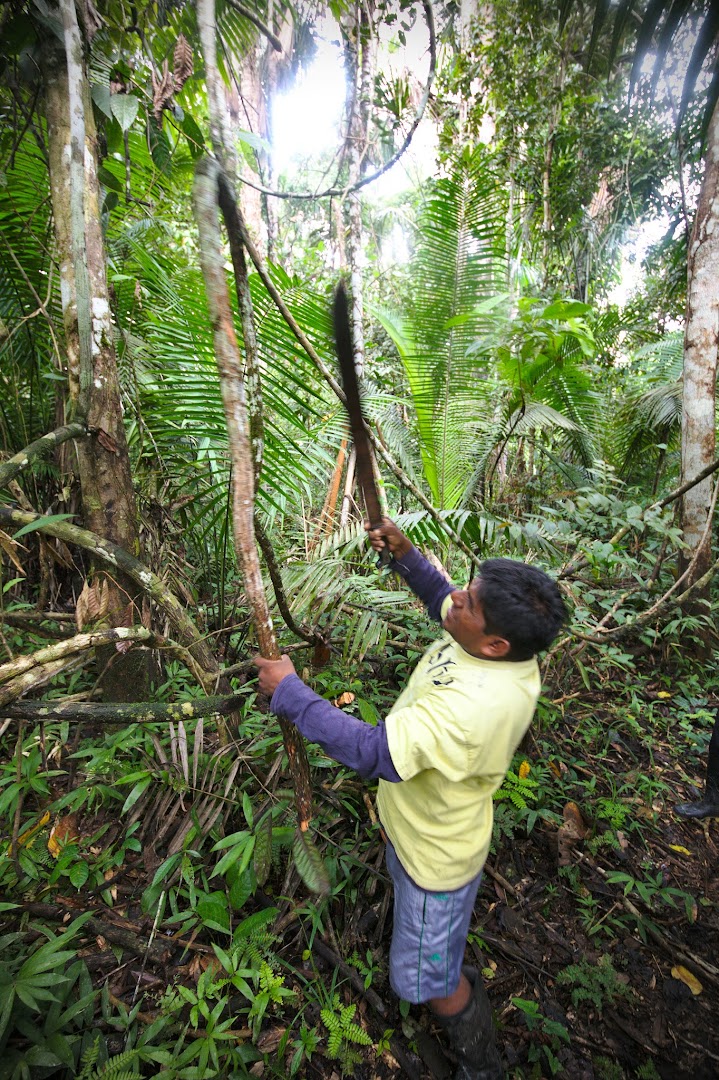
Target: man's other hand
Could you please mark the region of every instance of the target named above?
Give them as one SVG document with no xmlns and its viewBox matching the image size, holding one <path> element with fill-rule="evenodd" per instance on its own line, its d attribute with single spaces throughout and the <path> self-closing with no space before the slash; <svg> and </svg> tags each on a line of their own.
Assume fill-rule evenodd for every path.
<svg viewBox="0 0 719 1080">
<path fill-rule="evenodd" d="M 381 552 L 387 546 L 393 557 L 397 559 L 411 551 L 412 544 L 408 539 L 390 519 L 385 517 L 378 528 L 372 529 L 369 522 L 364 523 L 371 545 L 375 551 Z"/>
<path fill-rule="evenodd" d="M 280 683 L 288 676 L 297 673 L 290 658 L 285 655 L 278 660 L 270 660 L 258 655 L 252 659 L 258 669 L 258 683 L 260 692 L 271 698 Z"/>
</svg>

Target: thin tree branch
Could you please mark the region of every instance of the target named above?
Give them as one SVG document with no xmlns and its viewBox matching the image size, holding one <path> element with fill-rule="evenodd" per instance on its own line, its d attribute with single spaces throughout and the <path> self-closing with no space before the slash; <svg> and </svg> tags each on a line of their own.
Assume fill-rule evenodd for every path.
<svg viewBox="0 0 719 1080">
<path fill-rule="evenodd" d="M 0 465 L 0 489 L 6 487 L 24 468 L 56 447 L 67 440 L 86 436 L 88 432 L 84 424 L 75 422 L 57 429 L 41 437 Z"/>
<path fill-rule="evenodd" d="M 662 509 L 683 495 L 689 490 L 700 483 L 719 469 L 719 459 L 716 460 L 699 472 L 696 476 L 679 487 L 663 498 L 652 503 L 636 520 L 637 524 L 643 522 L 647 514 L 653 511 Z M 557 577 L 563 579 L 574 573 L 578 572 L 588 565 L 588 560 L 584 557 L 580 557 L 577 562 L 573 562 L 575 555 Z M 629 532 L 635 527 L 634 522 L 630 525 L 624 525 L 611 537 L 608 543 L 614 546 Z"/>
<path fill-rule="evenodd" d="M 255 515 L 254 526 L 256 539 L 263 554 L 274 589 L 277 605 L 288 628 L 298 637 L 311 644 L 326 644 L 325 640 L 315 631 L 302 626 L 295 621 L 288 604 L 281 575 L 281 572 L 270 541 L 256 513 Z"/>
</svg>

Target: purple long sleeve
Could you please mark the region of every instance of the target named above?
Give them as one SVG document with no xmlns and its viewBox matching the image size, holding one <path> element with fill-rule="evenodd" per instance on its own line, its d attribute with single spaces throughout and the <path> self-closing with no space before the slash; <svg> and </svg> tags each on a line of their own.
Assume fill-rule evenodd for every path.
<svg viewBox="0 0 719 1080">
<path fill-rule="evenodd" d="M 412 590 L 426 606 L 430 617 L 435 621 L 440 622 L 442 604 L 447 595 L 456 590 L 456 586 L 448 582 L 421 554 L 416 548 L 412 547 L 410 551 L 399 560 L 393 559 L 389 567 L 405 580 Z"/>
<path fill-rule="evenodd" d="M 388 747 L 385 725 L 380 721 L 375 727 L 345 713 L 307 687 L 295 673 L 285 677 L 275 690 L 270 705 L 273 712 L 282 715 L 295 724 L 305 738 L 320 745 L 327 754 L 335 760 L 352 768 L 365 778 L 379 778 L 395 783 L 402 780 L 394 765 Z M 413 547 L 401 560 L 391 560 L 390 567 L 403 578 L 426 607 L 431 618 L 441 622 L 441 608 L 444 600 L 455 588 Z"/>
<path fill-rule="evenodd" d="M 295 724 L 304 737 L 319 744 L 330 757 L 352 768 L 365 778 L 378 778 L 397 783 L 402 780 L 393 764 L 389 751 L 384 723 L 373 726 L 345 713 L 307 687 L 297 675 L 293 674 L 284 678 L 277 687 L 271 699 L 272 712 L 282 715 Z"/>
</svg>

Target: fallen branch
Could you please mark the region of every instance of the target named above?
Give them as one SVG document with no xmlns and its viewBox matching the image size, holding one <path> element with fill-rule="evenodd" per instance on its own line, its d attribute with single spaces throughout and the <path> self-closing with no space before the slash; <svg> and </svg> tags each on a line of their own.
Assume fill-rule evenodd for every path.
<svg viewBox="0 0 719 1080">
<path fill-rule="evenodd" d="M 53 678 L 61 672 L 75 670 L 83 665 L 87 658 L 76 654 L 39 665 L 8 681 L 0 693 L 0 707 L 20 696 L 47 684 Z M 0 735 L 6 729 L 3 725 L 0 729 Z"/>
<path fill-rule="evenodd" d="M 146 955 L 155 963 L 164 964 L 172 954 L 174 944 L 164 940 L 154 943 L 148 943 L 134 930 L 111 923 L 92 916 L 83 926 L 83 932 L 88 936 L 101 936 L 109 942 L 116 944 L 138 956 Z M 20 909 L 36 917 L 62 922 L 68 913 L 76 917 L 84 913 L 69 905 L 29 902 L 18 905 Z"/>
<path fill-rule="evenodd" d="M 25 468 L 67 440 L 87 436 L 88 432 L 84 424 L 76 422 L 59 428 L 39 438 L 0 465 L 0 489 L 5 487 Z"/>
<path fill-rule="evenodd" d="M 47 521 L 36 530 L 54 536 L 91 552 L 101 561 L 120 570 L 148 594 L 168 618 L 178 635 L 180 643 L 186 647 L 198 663 L 203 673 L 201 684 L 206 691 L 214 689 L 216 680 L 220 673 L 218 664 L 196 626 L 177 599 L 167 588 L 160 578 L 136 558 L 118 545 L 101 538 L 96 534 L 65 521 Z M 18 528 L 38 522 L 42 516 L 34 513 L 0 506 L 0 523 Z"/>
<path fill-rule="evenodd" d="M 121 627 L 77 634 L 72 637 L 38 650 L 32 654 L 22 655 L 0 666 L 0 683 L 3 683 L 36 667 L 86 650 L 117 642 L 146 641 L 157 636 L 142 626 L 128 628 Z M 4 704 L 0 690 L 0 704 Z"/>
<path fill-rule="evenodd" d="M 204 697 L 178 703 L 136 702 L 130 703 L 101 703 L 46 701 L 15 702 L 2 708 L 2 715 L 8 719 L 41 722 L 63 721 L 95 723 L 100 725 L 109 724 L 155 723 L 169 721 L 185 721 L 212 715 L 228 715 L 238 709 L 242 700 L 241 695 Z"/>
<path fill-rule="evenodd" d="M 650 920 L 644 919 L 641 913 L 636 907 L 626 896 L 621 896 L 620 901 L 625 910 L 644 926 L 646 932 L 657 944 L 661 946 L 674 961 L 680 963 L 689 969 L 693 967 L 699 970 L 705 979 L 715 986 L 719 986 L 719 968 L 692 953 L 684 952 L 681 946 L 671 937 L 662 933 Z M 579 862 L 586 863 L 602 877 L 606 879 L 607 874 L 604 869 L 581 852 L 575 850 L 573 854 Z"/>
</svg>

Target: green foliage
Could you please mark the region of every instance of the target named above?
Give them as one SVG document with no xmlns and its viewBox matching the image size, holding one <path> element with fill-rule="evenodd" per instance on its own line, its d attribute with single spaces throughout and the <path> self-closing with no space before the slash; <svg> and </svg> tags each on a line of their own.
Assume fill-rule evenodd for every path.
<svg viewBox="0 0 719 1080">
<path fill-rule="evenodd" d="M 362 1059 L 361 1055 L 354 1050 L 354 1046 L 372 1046 L 372 1040 L 365 1030 L 355 1022 L 356 1004 L 341 1005 L 339 994 L 335 994 L 330 1007 L 323 1008 L 320 1014 L 323 1023 L 328 1032 L 327 1047 L 327 1057 L 339 1060 L 343 1075 L 349 1074 Z"/>
<path fill-rule="evenodd" d="M 76 957 L 75 939 L 90 916 L 89 912 L 72 921 L 62 933 L 56 934 L 40 924 L 32 926 L 40 939 L 28 943 L 28 933 L 18 932 L 5 934 L 0 938 L 3 960 L 0 971 L 0 1051 L 3 1055 L 6 1076 L 11 1080 L 20 1080 L 37 1069 L 62 1068 L 74 1070 L 78 1063 L 84 1032 L 91 1024 L 97 997 L 84 962 Z"/>
<path fill-rule="evenodd" d="M 551 1076 L 555 1076 L 562 1068 L 561 1064 L 556 1056 L 564 1044 L 570 1044 L 570 1037 L 566 1027 L 562 1024 L 545 1016 L 542 1012 L 539 1003 L 515 997 L 511 999 L 513 1005 L 523 1013 L 526 1024 L 530 1032 L 536 1032 L 542 1036 L 541 1042 L 534 1040 L 529 1050 L 529 1062 L 541 1063 L 543 1067 L 548 1068 Z"/>
<path fill-rule="evenodd" d="M 594 1006 L 600 1016 L 607 1005 L 613 1005 L 618 998 L 633 998 L 633 992 L 616 970 L 609 954 L 603 954 L 595 963 L 584 959 L 563 969 L 557 976 L 557 984 L 571 988 L 571 999 L 576 1008 L 585 1002 Z"/>
</svg>

